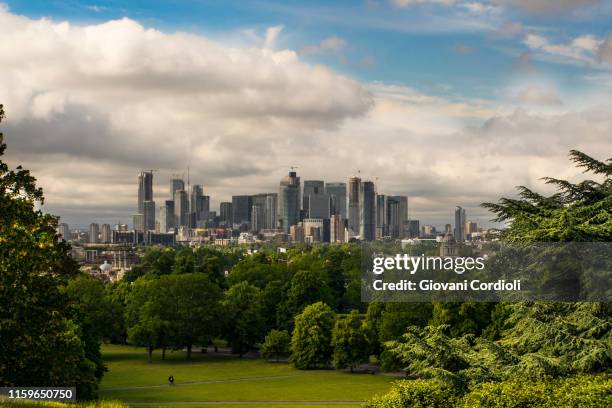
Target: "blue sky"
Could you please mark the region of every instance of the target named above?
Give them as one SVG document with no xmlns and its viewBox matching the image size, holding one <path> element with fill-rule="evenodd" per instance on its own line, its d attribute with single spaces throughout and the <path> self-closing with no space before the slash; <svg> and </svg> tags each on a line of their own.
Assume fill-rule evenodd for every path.
<svg viewBox="0 0 612 408">
<path fill-rule="evenodd" d="M 376 181 L 379 193 L 409 195 L 409 216 L 440 226 L 450 221 L 456 204 L 467 208 L 468 219 L 487 225 L 490 216 L 479 204 L 515 194 L 516 184 L 547 191 L 540 178 L 546 175 L 578 180 L 583 176 L 566 161 L 569 149 L 580 149 L 604 160 L 612 151 L 612 0 L 484 0 L 240 1 L 0 1 L 0 39 L 0 100 L 8 114 L 3 129 L 9 144 L 9 163 L 30 167 L 46 193 L 46 209 L 71 224 L 130 222 L 134 209 L 138 171 L 155 168 L 155 202 L 165 201 L 171 175 L 191 168 L 192 183 L 202 184 L 214 208 L 233 195 L 276 191 L 289 166 L 298 166 L 302 179 L 345 180 L 356 173 Z"/>
<path fill-rule="evenodd" d="M 267 27 L 281 25 L 285 28 L 277 46 L 299 50 L 331 37 L 341 38 L 345 45 L 337 52 L 319 52 L 304 56 L 304 60 L 316 63 L 323 63 L 362 81 L 382 81 L 414 87 L 429 93 L 463 97 L 499 98 L 499 84 L 511 82 L 516 74 L 516 59 L 524 52 L 531 52 L 540 74 L 559 84 L 560 90 L 569 94 L 595 85 L 583 79 L 586 74 L 600 72 L 600 68 L 585 62 L 552 60 L 548 53 L 535 51 L 524 43 L 525 34 L 532 33 L 543 36 L 553 44 L 564 45 L 581 36 L 592 36 L 603 40 L 611 29 L 612 1 L 565 1 L 568 8 L 535 10 L 512 3 L 529 3 L 529 0 L 513 2 L 463 1 L 418 2 L 386 1 L 236 1 L 232 0 L 218 1 L 201 0 L 181 1 L 27 1 L 6 1 L 12 12 L 35 18 L 47 17 L 57 20 L 67 20 L 77 24 L 89 24 L 127 17 L 138 21 L 145 26 L 167 31 L 188 31 L 229 43 L 248 45 L 253 39 L 248 33 L 263 33 Z M 503 27 L 513 27 L 520 32 L 502 34 Z"/>
</svg>

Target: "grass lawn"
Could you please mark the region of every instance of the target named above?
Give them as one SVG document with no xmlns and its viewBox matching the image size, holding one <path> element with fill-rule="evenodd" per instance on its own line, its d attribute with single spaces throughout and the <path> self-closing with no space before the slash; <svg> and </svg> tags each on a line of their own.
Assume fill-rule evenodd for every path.
<svg viewBox="0 0 612 408">
<path fill-rule="evenodd" d="M 166 361 L 161 361 L 161 352 L 155 352 L 152 365 L 147 363 L 145 349 L 126 346 L 104 345 L 102 351 L 108 370 L 101 383 L 100 397 L 106 399 L 116 399 L 140 405 L 146 403 L 163 403 L 163 407 L 171 407 L 173 402 L 210 402 L 221 401 L 229 404 L 203 405 L 228 408 L 246 406 L 231 404 L 238 402 L 261 402 L 261 406 L 253 403 L 247 406 L 256 408 L 270 406 L 278 408 L 309 405 L 295 404 L 291 402 L 318 402 L 317 407 L 353 407 L 358 404 L 335 404 L 325 405 L 325 402 L 355 402 L 364 401 L 376 394 L 386 392 L 394 379 L 383 375 L 353 374 L 330 370 L 298 370 L 286 363 L 270 363 L 256 359 L 241 359 L 234 357 L 211 354 L 194 353 L 191 361 L 187 360 L 183 352 L 167 352 Z M 169 387 L 167 380 L 169 374 L 174 376 L 176 386 Z"/>
</svg>

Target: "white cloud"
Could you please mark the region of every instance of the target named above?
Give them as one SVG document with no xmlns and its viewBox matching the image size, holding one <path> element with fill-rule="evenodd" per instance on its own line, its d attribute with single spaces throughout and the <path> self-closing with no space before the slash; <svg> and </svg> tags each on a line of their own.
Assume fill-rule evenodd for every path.
<svg viewBox="0 0 612 408">
<path fill-rule="evenodd" d="M 524 104 L 547 105 L 561 105 L 562 103 L 558 94 L 552 89 L 540 86 L 528 86 L 519 90 L 513 99 L 517 102 Z"/>
<path fill-rule="evenodd" d="M 596 55 L 603 41 L 591 35 L 585 35 L 574 38 L 571 42 L 564 44 L 558 44 L 552 43 L 544 36 L 536 34 L 527 34 L 523 42 L 532 50 L 537 51 L 554 58 L 557 62 L 566 63 L 574 63 L 578 62 L 583 63 L 593 64 L 597 63 Z"/>
<path fill-rule="evenodd" d="M 318 44 L 314 45 L 309 45 L 303 48 L 301 52 L 303 54 L 312 54 L 324 52 L 337 52 L 345 48 L 347 44 L 345 40 L 341 38 L 335 36 L 331 36 L 324 39 Z"/>
<path fill-rule="evenodd" d="M 430 4 L 451 5 L 455 3 L 455 0 L 390 0 L 393 5 L 397 7 L 408 7 L 417 5 Z"/>
<path fill-rule="evenodd" d="M 266 31 L 266 35 L 264 45 L 264 49 L 273 49 L 275 44 L 276 40 L 280 34 L 283 29 L 283 25 L 276 25 L 278 26 L 269 27 Z"/>
</svg>

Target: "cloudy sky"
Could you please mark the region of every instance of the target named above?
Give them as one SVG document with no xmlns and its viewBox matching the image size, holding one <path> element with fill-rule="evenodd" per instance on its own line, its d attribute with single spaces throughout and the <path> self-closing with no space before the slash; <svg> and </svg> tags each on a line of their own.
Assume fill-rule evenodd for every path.
<svg viewBox="0 0 612 408">
<path fill-rule="evenodd" d="M 342 181 L 357 173 L 377 182 L 379 193 L 409 195 L 411 217 L 440 226 L 450 221 L 455 204 L 467 207 L 468 218 L 485 224 L 490 217 L 478 204 L 513 194 L 516 184 L 547 190 L 539 178 L 545 175 L 579 180 L 581 174 L 568 164 L 567 152 L 574 147 L 601 159 L 612 157 L 612 0 L 495 0 L 489 1 L 423 0 L 277 1 L 45 1 L 6 1 L 0 8 L 0 100 L 8 116 L 1 126 L 8 145 L 7 161 L 31 169 L 46 193 L 45 209 L 74 226 L 97 222 L 130 222 L 136 206 L 137 178 L 140 169 L 155 169 L 155 199 L 159 204 L 168 197 L 168 179 L 190 167 L 192 184 L 202 184 L 215 209 L 232 195 L 276 191 L 280 178 L 294 165 L 302 179 Z"/>
</svg>

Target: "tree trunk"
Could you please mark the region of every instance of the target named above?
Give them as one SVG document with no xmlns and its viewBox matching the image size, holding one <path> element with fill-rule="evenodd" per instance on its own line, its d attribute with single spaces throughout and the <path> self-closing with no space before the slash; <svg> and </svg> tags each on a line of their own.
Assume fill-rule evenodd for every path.
<svg viewBox="0 0 612 408">
<path fill-rule="evenodd" d="M 192 349 L 192 345 L 188 345 L 187 348 L 187 358 L 190 359 L 191 359 Z"/>
<path fill-rule="evenodd" d="M 152 356 L 153 350 L 153 346 L 148 346 L 148 363 L 152 363 Z"/>
<path fill-rule="evenodd" d="M 166 349 L 164 346 L 162 349 L 162 360 L 165 360 Z"/>
</svg>

